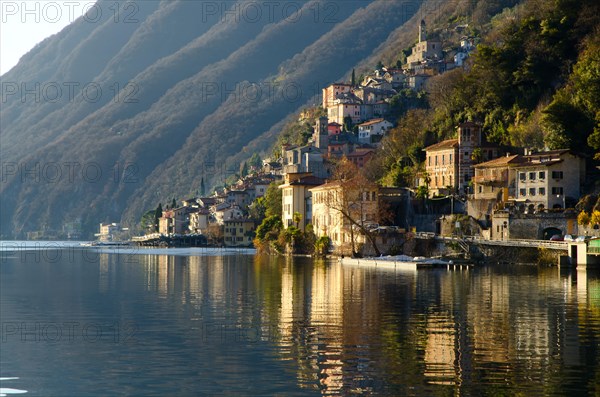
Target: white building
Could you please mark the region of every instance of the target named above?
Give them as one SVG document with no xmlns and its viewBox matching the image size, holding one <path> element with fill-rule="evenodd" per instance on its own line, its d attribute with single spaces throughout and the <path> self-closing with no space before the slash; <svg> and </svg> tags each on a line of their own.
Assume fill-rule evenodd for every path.
<svg viewBox="0 0 600 397">
<path fill-rule="evenodd" d="M 392 128 L 393 124 L 386 120 L 382 118 L 377 118 L 358 125 L 359 132 L 358 137 L 359 142 L 364 143 L 371 143 L 372 139 L 371 137 L 376 135 L 383 136 Z"/>
</svg>

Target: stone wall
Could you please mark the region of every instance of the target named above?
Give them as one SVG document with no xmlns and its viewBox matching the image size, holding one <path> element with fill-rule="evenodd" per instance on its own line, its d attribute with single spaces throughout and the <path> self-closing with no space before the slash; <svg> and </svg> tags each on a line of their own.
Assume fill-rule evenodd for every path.
<svg viewBox="0 0 600 397">
<path fill-rule="evenodd" d="M 548 233 L 549 229 L 558 229 L 562 235 L 569 234 L 576 234 L 577 228 L 576 214 L 573 212 L 549 212 L 534 214 L 511 213 L 499 211 L 493 214 L 491 233 L 491 238 L 496 240 L 511 239 L 536 239 L 540 240 L 549 238 Z"/>
</svg>

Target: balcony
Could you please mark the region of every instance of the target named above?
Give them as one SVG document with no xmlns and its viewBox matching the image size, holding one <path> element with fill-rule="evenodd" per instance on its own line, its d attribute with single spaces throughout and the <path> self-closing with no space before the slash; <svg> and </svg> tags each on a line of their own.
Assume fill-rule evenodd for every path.
<svg viewBox="0 0 600 397">
<path fill-rule="evenodd" d="M 473 179 L 474 183 L 481 184 L 489 184 L 506 183 L 507 179 L 505 175 L 476 175 Z"/>
</svg>

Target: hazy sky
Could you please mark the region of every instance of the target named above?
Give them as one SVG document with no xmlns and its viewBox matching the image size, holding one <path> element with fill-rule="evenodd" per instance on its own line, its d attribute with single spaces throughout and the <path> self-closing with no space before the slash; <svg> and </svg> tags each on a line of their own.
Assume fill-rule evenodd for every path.
<svg viewBox="0 0 600 397">
<path fill-rule="evenodd" d="M 4 74 L 17 64 L 19 59 L 37 44 L 47 37 L 57 33 L 70 23 L 82 16 L 97 0 L 0 0 L 0 74 Z"/>
</svg>

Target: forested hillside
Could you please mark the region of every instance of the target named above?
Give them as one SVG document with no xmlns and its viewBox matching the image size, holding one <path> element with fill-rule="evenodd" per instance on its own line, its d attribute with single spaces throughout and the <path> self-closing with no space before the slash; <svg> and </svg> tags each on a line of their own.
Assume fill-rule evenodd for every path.
<svg viewBox="0 0 600 397">
<path fill-rule="evenodd" d="M 416 41 L 417 22 L 424 18 L 436 35 L 461 22 L 474 29 L 490 30 L 469 72 L 450 72 L 432 80 L 426 109 L 398 113 L 401 127 L 412 128 L 415 142 L 403 146 L 400 156 L 429 142 L 452 134 L 454 122 L 471 117 L 482 118 L 489 136 L 502 142 L 523 139 L 540 143 L 550 142 L 553 134 L 561 139 L 572 131 L 543 110 L 565 111 L 582 123 L 582 141 L 590 134 L 590 115 L 597 106 L 587 83 L 595 78 L 582 64 L 597 62 L 597 41 L 586 39 L 597 24 L 594 1 L 528 1 L 514 8 L 519 0 L 426 1 L 422 3 L 382 0 L 283 2 L 273 13 L 249 14 L 248 1 L 224 2 L 219 10 L 207 10 L 205 1 L 136 1 L 137 9 L 125 10 L 129 2 L 118 3 L 125 13 L 118 24 L 111 12 L 104 12 L 100 21 L 81 18 L 28 53 L 14 69 L 2 76 L 3 92 L 0 153 L 4 164 L 0 208 L 0 233 L 6 237 L 24 237 L 29 230 L 60 229 L 65 223 L 81 220 L 87 233 L 94 232 L 99 222 L 123 220 L 133 225 L 144 211 L 170 199 L 196 193 L 203 178 L 208 187 L 220 184 L 255 152 L 267 153 L 286 123 L 304 107 L 318 104 L 321 87 L 348 78 L 354 68 L 359 74 L 368 72 L 379 62 L 396 65 Z M 398 169 L 399 161 L 382 155 L 378 172 L 382 178 Z M 534 121 L 545 117 L 549 130 L 536 131 Z M 114 7 L 115 1 L 99 0 L 98 7 Z M 20 92 L 23 86 L 41 93 L 37 96 Z M 51 95 L 57 86 L 62 88 L 62 95 Z M 584 111 L 586 119 L 573 114 Z"/>
<path fill-rule="evenodd" d="M 487 140 L 509 146 L 539 150 L 569 148 L 587 158 L 589 170 L 593 172 L 600 148 L 600 3 L 593 1 L 556 0 L 548 1 L 527 0 L 512 8 L 508 8 L 480 27 L 480 44 L 465 68 L 456 69 L 430 79 L 427 86 L 426 100 L 420 109 L 402 110 L 397 114 L 398 125 L 383 143 L 384 150 L 380 152 L 371 168 L 374 177 L 389 186 L 404 186 L 413 183 L 423 157 L 422 149 L 428 145 L 455 136 L 457 123 L 470 120 L 482 122 Z M 595 189 L 591 180 L 590 191 Z"/>
</svg>

